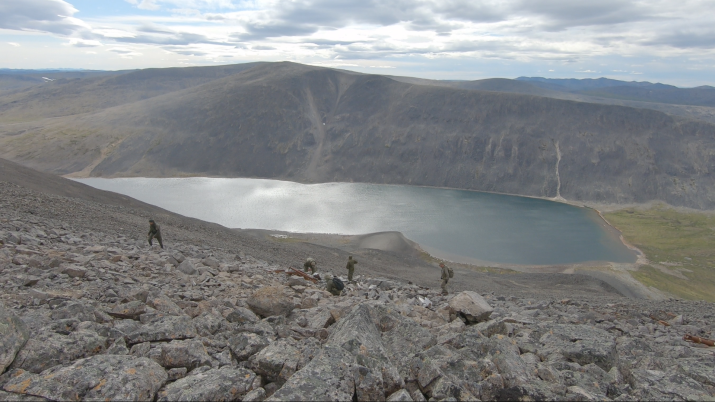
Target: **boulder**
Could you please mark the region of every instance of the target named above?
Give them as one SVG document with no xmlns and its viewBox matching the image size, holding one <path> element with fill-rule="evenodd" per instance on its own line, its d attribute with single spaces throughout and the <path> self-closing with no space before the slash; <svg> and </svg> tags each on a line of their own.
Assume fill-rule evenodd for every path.
<svg viewBox="0 0 715 402">
<path fill-rule="evenodd" d="M 238 307 L 233 310 L 225 317 L 227 321 L 238 324 L 253 323 L 258 322 L 260 319 L 250 310 L 246 308 L 242 307 Z"/>
<path fill-rule="evenodd" d="M 220 262 L 216 259 L 212 257 L 208 257 L 206 258 L 205 258 L 201 261 L 203 265 L 216 269 L 219 268 Z"/>
<path fill-rule="evenodd" d="M 296 307 L 288 290 L 282 286 L 268 286 L 260 289 L 255 292 L 248 298 L 247 303 L 250 309 L 256 314 L 265 317 L 280 315 L 287 315 Z"/>
<path fill-rule="evenodd" d="M 72 319 L 76 319 L 80 321 L 96 321 L 97 319 L 94 307 L 78 302 L 68 302 L 52 311 L 51 316 L 52 320 Z"/>
<path fill-rule="evenodd" d="M 320 354 L 305 367 L 297 372 L 279 389 L 267 400 L 272 401 L 303 400 L 328 400 L 347 401 L 353 399 L 355 388 L 351 362 L 355 360 L 351 353 L 339 346 L 330 345 L 325 347 Z"/>
<path fill-rule="evenodd" d="M 199 340 L 175 340 L 161 345 L 159 362 L 163 367 L 168 369 L 185 367 L 189 371 L 201 366 L 210 365 L 211 359 L 204 346 Z"/>
<path fill-rule="evenodd" d="M 186 259 L 178 265 L 177 269 L 185 274 L 190 275 L 198 275 L 198 271 L 190 260 Z"/>
<path fill-rule="evenodd" d="M 85 276 L 87 272 L 88 271 L 84 268 L 79 266 L 73 265 L 68 265 L 62 272 L 73 278 L 81 278 Z"/>
<path fill-rule="evenodd" d="M 590 363 L 594 363 L 605 371 L 609 371 L 616 363 L 617 358 L 615 337 L 608 332 L 602 329 L 587 325 L 554 324 L 550 331 L 544 334 L 538 341 L 545 346 L 539 348 L 538 354 L 544 360 L 553 353 L 558 353 L 562 355 L 568 360 L 584 366 Z"/>
<path fill-rule="evenodd" d="M 20 369 L 15 369 L 6 376 L 7 381 L 3 386 L 4 390 L 18 396 L 20 395 L 29 397 L 33 396 L 55 401 L 79 401 L 80 397 L 76 391 L 71 387 L 43 376 Z M 3 398 L 3 400 L 13 400 L 9 398 Z"/>
<path fill-rule="evenodd" d="M 242 399 L 243 402 L 260 402 L 264 400 L 266 395 L 266 392 L 264 388 L 260 387 L 254 389 L 245 395 Z"/>
<path fill-rule="evenodd" d="M 163 368 L 151 359 L 140 357 L 112 355 L 98 355 L 88 358 L 79 360 L 70 366 L 42 373 L 42 378 L 70 387 L 84 400 L 153 400 L 157 392 L 167 380 L 167 374 Z"/>
<path fill-rule="evenodd" d="M 404 389 L 402 389 L 390 395 L 386 400 L 389 402 L 412 402 L 413 400 L 410 394 Z"/>
<path fill-rule="evenodd" d="M 240 333 L 233 337 L 228 341 L 230 349 L 237 361 L 242 361 L 246 360 L 251 356 L 259 352 L 264 348 L 268 346 L 270 342 L 264 337 L 254 333 Z"/>
<path fill-rule="evenodd" d="M 280 383 L 284 382 L 294 374 L 298 369 L 298 365 L 301 360 L 301 355 L 300 351 L 285 340 L 282 339 L 272 343 L 260 351 L 255 357 L 254 371 L 264 377 L 269 381 L 277 381 Z"/>
<path fill-rule="evenodd" d="M 168 341 L 194 338 L 198 335 L 195 327 L 190 317 L 184 315 L 182 316 L 168 316 L 162 317 L 155 321 L 146 325 L 142 325 L 137 329 L 127 335 L 126 336 L 127 343 L 131 345 L 145 342 Z"/>
<path fill-rule="evenodd" d="M 123 319 L 129 319 L 138 320 L 140 315 L 144 314 L 147 310 L 147 305 L 140 301 L 137 300 L 115 306 L 108 314 L 111 316 Z"/>
<path fill-rule="evenodd" d="M 23 321 L 4 308 L 0 307 L 0 373 L 3 373 L 8 366 L 14 361 L 17 354 L 20 350 L 25 345 L 29 338 L 30 332 L 28 327 Z"/>
<path fill-rule="evenodd" d="M 475 292 L 471 291 L 463 291 L 455 296 L 449 301 L 449 305 L 452 311 L 465 317 L 469 323 L 476 323 L 488 320 L 489 317 L 493 311 L 493 309 L 482 296 Z"/>
<path fill-rule="evenodd" d="M 221 367 L 223 368 L 203 371 L 193 375 L 189 375 L 174 382 L 165 387 L 158 395 L 158 401 L 235 401 L 242 400 L 244 395 L 249 392 L 256 377 L 255 373 L 243 368 L 239 368 Z"/>
<path fill-rule="evenodd" d="M 181 252 L 177 251 L 173 251 L 171 254 L 171 257 L 175 259 L 178 263 L 180 263 L 184 262 L 186 258 L 185 257 Z"/>
<path fill-rule="evenodd" d="M 171 299 L 164 295 L 154 295 L 150 294 L 147 296 L 146 303 L 147 305 L 163 313 L 170 315 L 184 315 L 183 310 L 175 303 Z"/>
<path fill-rule="evenodd" d="M 106 349 L 108 342 L 107 338 L 103 337 L 92 331 L 78 330 L 67 335 L 46 331 L 42 331 L 28 341 L 25 346 L 18 354 L 10 367 L 23 369 L 32 373 L 39 373 L 54 366 L 70 363 L 78 359 L 102 353 Z"/>
<path fill-rule="evenodd" d="M 219 316 L 209 313 L 205 313 L 193 319 L 193 322 L 197 330 L 199 336 L 211 336 L 215 334 L 225 327 L 227 323 L 225 319 Z"/>
</svg>

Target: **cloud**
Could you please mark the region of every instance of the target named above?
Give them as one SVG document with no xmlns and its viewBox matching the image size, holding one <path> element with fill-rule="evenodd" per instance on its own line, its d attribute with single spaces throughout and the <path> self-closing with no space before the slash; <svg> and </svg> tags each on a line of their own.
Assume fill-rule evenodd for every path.
<svg viewBox="0 0 715 402">
<path fill-rule="evenodd" d="M 4 0 L 0 2 L 0 29 L 18 30 L 25 31 L 37 31 L 46 32 L 63 35 L 69 35 L 73 33 L 86 28 L 87 26 L 79 20 L 72 17 L 78 10 L 74 8 L 71 4 L 61 0 Z"/>
<path fill-rule="evenodd" d="M 646 42 L 647 45 L 665 45 L 682 49 L 715 49 L 715 29 L 703 29 L 699 30 L 682 30 L 660 34 L 653 39 Z"/>
<path fill-rule="evenodd" d="M 69 41 L 68 45 L 76 47 L 96 47 L 103 46 L 103 45 L 100 41 L 94 40 L 87 40 L 81 39 L 73 38 Z"/>
<path fill-rule="evenodd" d="M 14 42 L 7 42 L 7 44 L 8 44 L 15 47 L 19 47 L 22 46 L 18 43 Z"/>
<path fill-rule="evenodd" d="M 575 71 L 577 73 L 601 73 L 598 71 L 596 71 L 588 69 L 589 70 Z"/>
<path fill-rule="evenodd" d="M 231 0 L 124 0 L 127 2 L 136 6 L 140 9 L 151 10 L 158 10 L 162 8 L 162 5 L 175 8 L 176 9 L 191 9 L 195 10 L 208 9 L 232 9 L 236 7 Z"/>
<path fill-rule="evenodd" d="M 560 31 L 571 27 L 601 25 L 612 25 L 643 20 L 653 18 L 652 9 L 640 2 L 619 0 L 582 1 L 560 0 L 522 0 L 515 4 L 516 13 L 537 16 L 541 18 L 540 25 L 548 31 Z"/>
</svg>

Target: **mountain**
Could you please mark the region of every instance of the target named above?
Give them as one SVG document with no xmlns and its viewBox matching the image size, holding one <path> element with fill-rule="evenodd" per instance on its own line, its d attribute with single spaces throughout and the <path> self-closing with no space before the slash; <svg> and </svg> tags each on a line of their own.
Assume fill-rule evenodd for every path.
<svg viewBox="0 0 715 402">
<path fill-rule="evenodd" d="M 518 77 L 516 81 L 526 82 L 547 90 L 567 92 L 590 96 L 644 102 L 653 102 L 669 104 L 715 107 L 715 88 L 710 86 L 702 86 L 694 88 L 680 88 L 675 86 L 658 83 L 642 82 L 628 82 L 603 78 L 595 79 L 548 79 L 540 77 Z"/>
<path fill-rule="evenodd" d="M 559 197 L 586 203 L 640 203 L 658 200 L 674 205 L 703 209 L 715 209 L 715 189 L 712 173 L 715 169 L 715 125 L 645 109 L 579 102 L 515 93 L 455 88 L 453 81 L 443 85 L 419 85 L 377 75 L 362 74 L 285 62 L 257 64 L 239 72 L 199 83 L 198 71 L 186 79 L 190 86 L 179 81 L 152 89 L 143 73 L 162 78 L 179 71 L 144 71 L 107 78 L 119 99 L 107 100 L 96 81 L 85 84 L 88 92 L 64 82 L 42 99 L 32 89 L 11 95 L 16 103 L 0 99 L 0 156 L 49 172 L 109 177 L 126 176 L 153 176 L 168 177 L 192 175 L 277 178 L 306 182 L 350 181 L 438 186 L 544 197 Z M 15 114 L 28 109 L 36 115 L 54 111 L 53 117 L 11 123 Z M 86 112 L 67 115 L 75 107 Z M 76 98 L 64 96 L 75 88 Z M 513 84 L 496 80 L 488 85 Z M 141 93 L 155 96 L 139 100 Z"/>
<path fill-rule="evenodd" d="M 24 91 L 16 92 L 0 97 L 0 122 L 30 121 L 40 118 L 66 116 L 92 112 L 123 104 L 137 101 L 176 91 L 235 74 L 255 66 L 256 62 L 227 66 L 149 69 L 107 74 L 90 75 L 89 77 L 65 78 L 48 74 L 39 74 L 55 80 L 50 82 L 43 80 L 43 85 L 36 85 Z M 15 75 L 0 76 L 0 84 L 4 77 L 18 77 Z M 36 75 L 23 77 L 42 79 Z"/>
<path fill-rule="evenodd" d="M 564 91 L 570 91 L 575 92 L 614 87 L 635 87 L 651 89 L 666 88 L 678 88 L 674 86 L 657 83 L 629 81 L 631 82 L 605 78 L 589 79 L 551 79 L 540 77 L 519 77 L 515 80 L 520 81 L 528 82 L 540 87 L 550 89 Z"/>
</svg>

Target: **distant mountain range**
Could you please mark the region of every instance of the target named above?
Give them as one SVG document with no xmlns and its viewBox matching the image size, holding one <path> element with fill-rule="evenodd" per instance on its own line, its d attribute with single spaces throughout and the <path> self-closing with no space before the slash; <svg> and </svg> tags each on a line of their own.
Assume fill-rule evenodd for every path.
<svg viewBox="0 0 715 402">
<path fill-rule="evenodd" d="M 102 177 L 133 176 L 181 177 L 194 175 L 277 178 L 305 182 L 353 181 L 449 187 L 543 197 L 559 197 L 586 203 L 640 203 L 658 200 L 674 205 L 715 210 L 715 125 L 711 124 L 715 108 L 691 105 L 701 99 L 689 92 L 680 92 L 690 105 L 618 99 L 583 93 L 627 88 L 650 91 L 687 91 L 659 84 L 615 85 L 613 80 L 562 84 L 545 79 L 442 81 L 365 74 L 284 62 L 113 72 L 84 77 L 63 78 L 0 92 L 0 156 L 49 172 Z"/>
<path fill-rule="evenodd" d="M 538 77 L 520 77 L 515 80 L 527 82 L 545 89 L 582 94 L 586 95 L 626 100 L 712 107 L 715 106 L 715 87 L 709 86 L 701 86 L 693 88 L 679 88 L 675 86 L 648 82 L 630 82 L 614 80 L 605 78 L 593 79 L 549 79 Z"/>
</svg>

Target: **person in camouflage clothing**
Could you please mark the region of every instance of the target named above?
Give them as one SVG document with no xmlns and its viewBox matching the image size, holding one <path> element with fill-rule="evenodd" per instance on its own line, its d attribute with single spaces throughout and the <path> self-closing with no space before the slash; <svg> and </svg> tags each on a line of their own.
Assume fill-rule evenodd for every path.
<svg viewBox="0 0 715 402">
<path fill-rule="evenodd" d="M 160 229 L 159 225 L 155 223 L 154 219 L 150 219 L 149 222 L 150 226 L 148 234 L 148 241 L 151 247 L 152 244 L 153 246 L 152 239 L 155 238 L 159 243 L 161 248 L 163 249 L 163 243 Z"/>
<path fill-rule="evenodd" d="M 337 289 L 334 284 L 333 280 L 333 276 L 329 274 L 325 276 L 326 282 L 326 290 L 335 296 L 340 296 L 342 292 L 342 291 Z"/>
<path fill-rule="evenodd" d="M 441 286 L 442 292 L 445 296 L 446 295 L 448 294 L 447 285 L 450 278 L 450 269 L 443 263 L 438 264 L 441 268 L 442 273 L 441 274 Z"/>
<path fill-rule="evenodd" d="M 311 274 L 315 274 L 316 268 L 316 263 L 314 259 L 309 257 L 304 264 L 304 271 L 307 272 L 310 270 L 311 272 Z"/>
<path fill-rule="evenodd" d="M 358 263 L 356 259 L 355 261 L 352 256 L 349 256 L 348 262 L 347 263 L 346 268 L 348 271 L 348 281 L 352 282 L 353 281 L 353 277 L 355 266 Z"/>
</svg>

